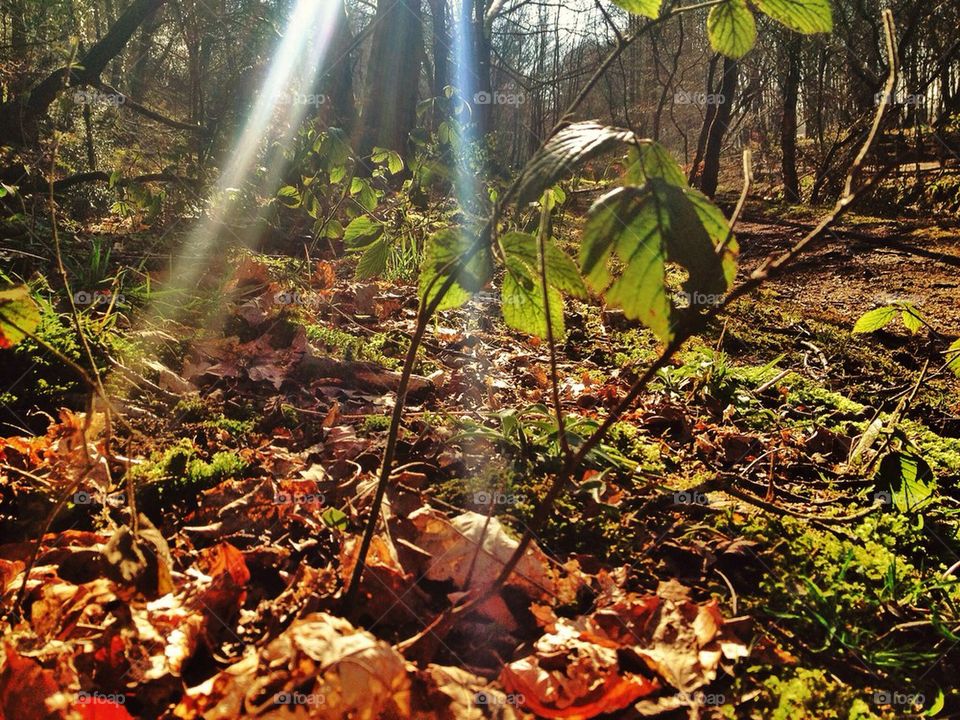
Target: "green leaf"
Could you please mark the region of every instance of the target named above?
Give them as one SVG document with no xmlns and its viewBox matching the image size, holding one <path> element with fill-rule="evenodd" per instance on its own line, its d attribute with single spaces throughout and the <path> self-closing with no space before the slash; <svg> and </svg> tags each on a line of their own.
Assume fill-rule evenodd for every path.
<svg viewBox="0 0 960 720">
<path fill-rule="evenodd" d="M 716 248 L 728 239 L 729 227 L 721 212 L 697 191 L 669 184 L 661 179 L 653 179 L 645 187 L 626 186 L 615 190 L 598 200 L 589 211 L 580 254 L 580 262 L 587 285 L 602 296 L 608 304 L 621 307 L 628 318 L 640 320 L 665 341 L 672 339 L 676 313 L 666 278 L 667 262 L 677 263 L 687 271 L 688 278 L 683 286 L 687 296 L 687 305 L 701 306 L 719 302 L 732 284 L 736 269 L 737 242 L 731 236 L 722 256 L 717 255 Z M 618 278 L 614 277 L 609 267 L 614 256 L 624 268 Z"/>
<path fill-rule="evenodd" d="M 857 320 L 852 331 L 853 334 L 864 334 L 873 332 L 882 328 L 891 322 L 897 316 L 898 308 L 894 305 L 890 305 L 874 309 L 866 313 Z"/>
<path fill-rule="evenodd" d="M 293 186 L 287 185 L 279 189 L 277 193 L 277 199 L 288 208 L 298 208 L 301 203 L 301 196 L 297 188 Z"/>
<path fill-rule="evenodd" d="M 960 338 L 951 344 L 946 352 L 946 367 L 960 377 Z"/>
<path fill-rule="evenodd" d="M 359 249 L 368 246 L 379 238 L 382 234 L 384 229 L 382 224 L 366 215 L 362 215 L 352 220 L 344 230 L 343 237 L 344 244 L 348 247 L 354 249 Z"/>
<path fill-rule="evenodd" d="M 0 291 L 0 349 L 11 348 L 23 340 L 28 333 L 33 334 L 40 323 L 40 316 L 39 309 L 30 296 L 29 288 L 25 286 L 18 286 Z"/>
<path fill-rule="evenodd" d="M 356 269 L 356 279 L 361 280 L 365 280 L 376 277 L 382 274 L 386 269 L 389 252 L 389 244 L 385 237 L 368 246 L 361 256 Z"/>
<path fill-rule="evenodd" d="M 321 237 L 335 239 L 343 237 L 344 233 L 344 227 L 337 219 L 330 219 L 325 224 L 321 221 L 315 222 L 314 232 L 320 234 Z"/>
<path fill-rule="evenodd" d="M 400 155 L 395 151 L 379 147 L 375 147 L 372 152 L 371 159 L 374 163 L 386 163 L 388 169 L 391 174 L 395 174 L 403 170 L 404 163 Z"/>
<path fill-rule="evenodd" d="M 472 246 L 474 239 L 461 231 L 447 228 L 429 237 L 424 253 L 424 261 L 420 277 L 419 292 L 422 302 L 431 303 L 450 274 L 455 274 L 456 279 L 437 307 L 437 311 L 455 308 L 462 305 L 489 280 L 492 271 L 489 249 L 483 248 L 475 254 L 466 265 L 462 266 L 461 259 Z"/>
<path fill-rule="evenodd" d="M 687 187 L 687 180 L 685 174 L 670 152 L 660 144 L 652 141 L 644 141 L 638 146 L 632 146 L 629 151 L 628 157 L 630 165 L 624 175 L 625 183 L 641 185 L 654 178 L 659 178 L 670 184 L 680 187 Z"/>
<path fill-rule="evenodd" d="M 750 51 L 754 46 L 757 35 L 756 23 L 753 14 L 747 6 L 745 0 L 726 0 L 726 2 L 716 6 L 710 11 L 707 22 L 707 28 L 711 44 L 715 51 L 732 58 L 740 58 Z"/>
<path fill-rule="evenodd" d="M 893 504 L 900 512 L 908 512 L 916 509 L 932 496 L 935 485 L 935 480 L 932 470 L 923 458 L 910 453 L 900 452 L 893 452 L 886 455 L 881 462 L 875 478 L 878 489 L 890 493 Z"/>
<path fill-rule="evenodd" d="M 573 123 L 562 129 L 547 142 L 526 165 L 517 182 L 518 204 L 524 205 L 539 198 L 544 190 L 553 185 L 570 170 L 579 164 L 619 144 L 633 142 L 634 134 L 626 129 L 611 127 L 590 121 Z M 659 0 L 655 3 L 659 7 Z"/>
<path fill-rule="evenodd" d="M 923 322 L 918 311 L 911 304 L 904 304 L 901 316 L 904 325 L 908 331 L 915 334 L 923 328 Z"/>
<path fill-rule="evenodd" d="M 530 273 L 526 264 L 513 257 L 508 257 L 505 262 L 506 270 L 504 277 L 502 291 L 502 311 L 505 322 L 511 327 L 521 332 L 541 338 L 547 338 L 547 318 L 541 282 L 537 276 Z M 554 338 L 558 340 L 564 336 L 563 302 L 561 294 L 555 288 L 549 287 L 548 292 L 551 324 Z"/>
<path fill-rule="evenodd" d="M 798 32 L 806 34 L 831 32 L 833 27 L 832 11 L 829 0 L 752 0 L 757 8 L 765 14 L 789 28 Z"/>
<path fill-rule="evenodd" d="M 348 525 L 348 519 L 346 514 L 334 507 L 330 507 L 321 514 L 321 519 L 329 528 L 340 531 L 345 531 Z"/>
<path fill-rule="evenodd" d="M 662 0 L 612 0 L 619 6 L 629 12 L 653 19 L 659 17 Z"/>
<path fill-rule="evenodd" d="M 561 291 L 579 298 L 586 298 L 587 291 L 575 262 L 550 240 L 545 244 L 546 256 L 547 280 L 549 285 Z M 512 258 L 524 264 L 532 277 L 539 277 L 539 258 L 537 238 L 531 234 L 513 231 L 505 234 L 501 237 L 500 242 L 505 255 L 508 259 Z"/>
<path fill-rule="evenodd" d="M 404 163 L 402 157 L 397 153 L 392 151 L 388 157 L 388 169 L 392 175 L 401 172 L 404 168 Z"/>
<path fill-rule="evenodd" d="M 374 210 L 379 202 L 375 191 L 368 181 L 362 178 L 354 177 L 351 183 L 351 194 L 359 205 L 369 212 Z"/>
</svg>

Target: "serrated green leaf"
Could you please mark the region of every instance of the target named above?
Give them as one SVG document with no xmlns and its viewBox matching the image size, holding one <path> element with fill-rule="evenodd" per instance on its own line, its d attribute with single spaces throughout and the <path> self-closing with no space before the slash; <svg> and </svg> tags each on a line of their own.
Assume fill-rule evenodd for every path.
<svg viewBox="0 0 960 720">
<path fill-rule="evenodd" d="M 881 462 L 875 477 L 877 488 L 882 491 L 889 492 L 894 506 L 901 512 L 909 512 L 915 510 L 931 497 L 936 483 L 932 470 L 923 458 L 910 453 L 900 452 L 892 452 L 885 456 Z"/>
<path fill-rule="evenodd" d="M 651 179 L 658 178 L 679 187 L 687 187 L 687 179 L 683 171 L 670 152 L 659 143 L 649 141 L 642 143 L 638 146 L 632 146 L 628 154 L 629 166 L 623 177 L 626 183 L 631 184 L 642 185 Z"/>
<path fill-rule="evenodd" d="M 316 233 L 321 234 L 320 236 L 331 239 L 335 239 L 342 238 L 344 234 L 344 227 L 337 219 L 331 219 L 324 224 L 321 220 L 317 222 L 314 229 Z"/>
<path fill-rule="evenodd" d="M 607 303 L 622 308 L 628 318 L 642 321 L 666 342 L 672 338 L 676 312 L 666 278 L 667 262 L 678 263 L 688 272 L 684 287 L 688 300 L 685 305 L 702 305 L 718 303 L 732 284 L 736 268 L 736 243 L 731 237 L 721 258 L 716 251 L 717 246 L 726 241 L 729 230 L 726 220 L 717 208 L 699 193 L 688 188 L 678 187 L 656 177 L 643 188 L 628 186 L 617 189 L 597 201 L 589 211 L 581 248 L 580 262 L 587 285 L 602 295 Z M 613 256 L 624 266 L 621 275 L 615 278 L 608 267 Z"/>
<path fill-rule="evenodd" d="M 11 348 L 23 340 L 27 335 L 35 332 L 40 323 L 40 316 L 39 309 L 30 296 L 29 288 L 25 286 L 19 286 L 0 291 L 0 349 Z"/>
<path fill-rule="evenodd" d="M 344 230 L 343 237 L 344 244 L 351 249 L 359 249 L 369 245 L 378 239 L 382 234 L 384 229 L 382 224 L 366 215 L 362 215 L 352 220 Z"/>
<path fill-rule="evenodd" d="M 866 313 L 858 319 L 853 328 L 852 334 L 864 334 L 876 331 L 884 327 L 892 321 L 897 316 L 898 308 L 894 305 L 890 305 L 874 309 Z"/>
<path fill-rule="evenodd" d="M 279 189 L 277 193 L 277 200 L 287 207 L 294 208 L 298 207 L 301 203 L 301 197 L 297 188 L 293 186 L 287 185 Z"/>
<path fill-rule="evenodd" d="M 402 158 L 398 153 L 392 151 L 388 157 L 388 169 L 391 174 L 396 174 L 400 172 L 404 169 L 404 162 Z"/>
<path fill-rule="evenodd" d="M 531 275 L 526 264 L 510 256 L 505 262 L 505 270 L 502 291 L 502 309 L 504 320 L 509 326 L 521 332 L 541 338 L 547 338 L 547 318 L 541 283 L 538 277 Z M 554 337 L 557 341 L 564 336 L 563 301 L 560 292 L 548 286 L 551 325 Z"/>
<path fill-rule="evenodd" d="M 757 8 L 770 17 L 791 29 L 804 34 L 823 33 L 831 32 L 833 27 L 832 11 L 829 0 L 752 0 Z"/>
<path fill-rule="evenodd" d="M 519 205 L 524 205 L 539 198 L 545 189 L 553 185 L 575 166 L 619 144 L 632 142 L 634 138 L 633 132 L 625 129 L 612 127 L 590 121 L 573 123 L 562 129 L 547 142 L 526 165 L 517 182 L 517 196 Z"/>
<path fill-rule="evenodd" d="M 545 245 L 546 255 L 547 281 L 552 287 L 578 298 L 586 298 L 587 291 L 575 262 L 550 240 Z M 536 278 L 539 274 L 539 258 L 537 238 L 531 234 L 513 231 L 505 234 L 499 239 L 506 258 L 514 258 L 526 265 L 530 274 Z"/>
<path fill-rule="evenodd" d="M 712 8 L 707 19 L 707 29 L 711 44 L 714 50 L 726 56 L 733 58 L 740 58 L 750 51 L 754 46 L 757 35 L 756 23 L 753 14 L 747 6 L 746 0 L 728 0 Z"/>
<path fill-rule="evenodd" d="M 659 17 L 662 0 L 613 0 L 617 5 L 629 12 L 653 19 Z"/>
<path fill-rule="evenodd" d="M 901 318 L 904 325 L 909 332 L 916 333 L 922 329 L 923 323 L 918 310 L 910 304 L 906 303 L 902 305 L 902 311 Z"/>
<path fill-rule="evenodd" d="M 361 256 L 356 269 L 356 279 L 361 280 L 367 280 L 381 275 L 386 269 L 389 253 L 389 244 L 385 238 L 381 239 L 368 246 Z"/>
<path fill-rule="evenodd" d="M 960 338 L 951 344 L 946 352 L 946 366 L 960 378 Z"/>
<path fill-rule="evenodd" d="M 489 280 L 492 271 L 489 249 L 484 247 L 472 257 L 465 267 L 461 267 L 461 260 L 472 246 L 473 238 L 460 231 L 453 229 L 444 229 L 428 238 L 424 253 L 424 260 L 420 275 L 419 292 L 422 302 L 431 303 L 449 275 L 456 272 L 456 279 L 437 307 L 438 311 L 459 307 L 464 303 Z"/>
</svg>

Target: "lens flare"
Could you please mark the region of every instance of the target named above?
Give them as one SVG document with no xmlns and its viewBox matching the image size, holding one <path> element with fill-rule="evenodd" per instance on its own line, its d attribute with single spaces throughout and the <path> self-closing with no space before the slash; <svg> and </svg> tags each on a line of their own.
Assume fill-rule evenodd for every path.
<svg viewBox="0 0 960 720">
<path fill-rule="evenodd" d="M 235 203 L 231 198 L 235 188 L 243 186 L 256 174 L 272 129 L 280 119 L 285 123 L 278 140 L 281 148 L 288 147 L 311 105 L 299 101 L 300 91 L 311 87 L 326 54 L 336 20 L 337 3 L 312 0 L 299 0 L 288 20 L 285 33 L 274 54 L 274 59 L 255 99 L 253 109 L 234 145 L 229 161 L 224 168 L 213 194 L 215 204 L 189 236 L 174 267 L 171 277 L 177 290 L 191 289 L 208 266 L 206 261 L 213 258 L 230 238 L 248 246 L 255 238 L 255 233 L 235 233 L 226 223 L 235 210 Z M 283 170 L 284 160 L 282 152 L 271 152 L 266 167 L 260 173 L 259 188 L 263 194 L 272 194 Z M 286 109 L 288 114 L 278 119 L 280 109 Z"/>
</svg>

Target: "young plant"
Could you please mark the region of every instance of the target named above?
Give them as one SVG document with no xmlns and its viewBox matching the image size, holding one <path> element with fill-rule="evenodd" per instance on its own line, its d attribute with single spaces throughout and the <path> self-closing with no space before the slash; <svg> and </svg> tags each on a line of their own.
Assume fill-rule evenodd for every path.
<svg viewBox="0 0 960 720">
<path fill-rule="evenodd" d="M 480 594 L 451 609 L 429 626 L 430 635 L 444 632 L 460 616 L 498 591 L 511 574 L 585 459 L 680 347 L 732 302 L 755 289 L 820 238 L 856 199 L 864 158 L 878 132 L 886 104 L 880 104 L 867 140 L 851 167 L 841 198 L 821 222 L 791 249 L 765 262 L 741 285 L 732 289 L 736 266 L 736 245 L 731 224 L 707 198 L 688 187 L 675 161 L 655 142 L 638 138 L 629 130 L 589 122 L 561 123 L 495 205 L 492 214 L 480 229 L 450 228 L 435 234 L 428 243 L 420 283 L 420 312 L 399 385 L 377 488 L 355 567 L 344 597 L 344 607 L 353 606 L 392 470 L 409 379 L 427 324 L 436 311 L 461 306 L 492 277 L 495 247 L 503 214 L 513 202 L 523 209 L 578 166 L 603 153 L 623 147 L 630 151 L 630 162 L 620 185 L 598 201 L 590 210 L 579 259 L 580 277 L 588 288 L 652 329 L 666 344 L 661 354 L 637 380 L 609 415 L 577 449 L 564 448 L 564 463 L 536 510 L 511 558 L 496 580 Z M 554 408 L 562 441 L 566 436 L 556 374 L 556 349 L 552 329 L 557 298 L 556 271 L 550 271 L 548 222 L 542 216 L 537 246 L 540 288 L 539 298 L 524 284 L 522 292 L 509 294 L 515 299 L 510 310 L 526 326 L 545 330 L 551 362 Z M 829 29 L 830 13 L 826 0 L 799 0 L 789 3 L 765 0 L 756 6 L 782 22 L 788 20 L 803 32 Z M 686 9 L 677 7 L 660 16 L 661 0 L 617 0 L 630 11 L 655 18 L 617 46 L 573 102 L 565 118 L 571 116 L 623 50 L 646 30 Z M 884 14 L 890 70 L 886 85 L 888 93 L 896 81 L 896 49 L 892 13 Z M 692 300 L 682 309 L 671 299 L 675 290 L 668 279 L 667 265 L 677 265 L 687 273 L 681 288 Z M 735 217 L 745 203 L 749 182 L 749 159 L 745 157 L 746 183 Z M 521 279 L 529 262 L 515 262 Z M 402 645 L 408 647 L 426 637 L 423 633 Z M 820 21 L 811 25 L 803 24 L 812 16 Z M 724 0 L 744 7 L 743 0 Z"/>
</svg>

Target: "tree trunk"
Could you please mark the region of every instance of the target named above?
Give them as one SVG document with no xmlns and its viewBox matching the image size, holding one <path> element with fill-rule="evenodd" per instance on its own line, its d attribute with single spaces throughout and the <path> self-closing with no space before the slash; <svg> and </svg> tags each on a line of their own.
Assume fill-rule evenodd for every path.
<svg viewBox="0 0 960 720">
<path fill-rule="evenodd" d="M 447 0 L 428 0 L 430 6 L 432 25 L 432 42 L 433 72 L 432 93 L 435 98 L 443 97 L 445 88 L 450 84 L 449 77 L 449 54 L 450 40 L 447 27 Z"/>
<path fill-rule="evenodd" d="M 350 29 L 344 0 L 337 0 L 338 6 L 331 37 L 331 42 L 324 61 L 321 66 L 320 81 L 315 92 L 325 98 L 321 115 L 323 121 L 328 125 L 338 127 L 349 134 L 353 130 L 356 119 L 356 105 L 354 97 L 353 64 L 348 57 L 354 42 Z"/>
<path fill-rule="evenodd" d="M 358 148 L 362 156 L 368 155 L 374 147 L 389 148 L 406 156 L 409 133 L 415 127 L 421 54 L 415 50 L 422 44 L 421 0 L 378 0 L 376 16 L 373 21 L 376 25 L 372 41 L 362 111 L 362 133 Z"/>
<path fill-rule="evenodd" d="M 155 12 L 146 18 L 132 53 L 130 64 L 130 80 L 129 85 L 131 98 L 137 101 L 143 101 L 149 72 L 150 49 L 159 26 L 159 12 Z"/>
<path fill-rule="evenodd" d="M 704 119 L 698 139 L 695 155 L 688 178 L 689 183 L 694 184 L 699 181 L 702 163 L 708 136 L 716 115 L 717 108 L 716 104 L 707 104 Z M 708 96 L 714 93 L 714 80 L 716 69 L 720 56 L 716 54 L 709 60 L 706 84 L 706 92 Z"/>
<path fill-rule="evenodd" d="M 788 67 L 784 85 L 783 115 L 781 124 L 782 178 L 786 200 L 797 203 L 800 199 L 800 192 L 797 168 L 797 112 L 799 88 L 801 76 L 801 44 L 799 36 L 793 36 L 786 46 Z"/>
<path fill-rule="evenodd" d="M 701 191 L 711 199 L 716 193 L 719 174 L 721 153 L 723 140 L 729 125 L 734 98 L 737 87 L 739 68 L 738 62 L 730 58 L 724 58 L 722 79 L 720 86 L 720 94 L 723 98 L 717 98 L 716 112 L 708 134 L 705 148 L 703 170 L 700 187 Z"/>
<path fill-rule="evenodd" d="M 141 24 L 164 4 L 167 0 L 134 0 L 128 8 L 113 25 L 102 39 L 92 46 L 83 56 L 74 67 L 66 67 L 56 70 L 35 86 L 26 98 L 16 97 L 0 105 L 0 145 L 30 145 L 37 137 L 39 121 L 45 117 L 49 107 L 65 87 L 90 85 L 97 82 L 110 61 L 120 53 Z"/>
</svg>

